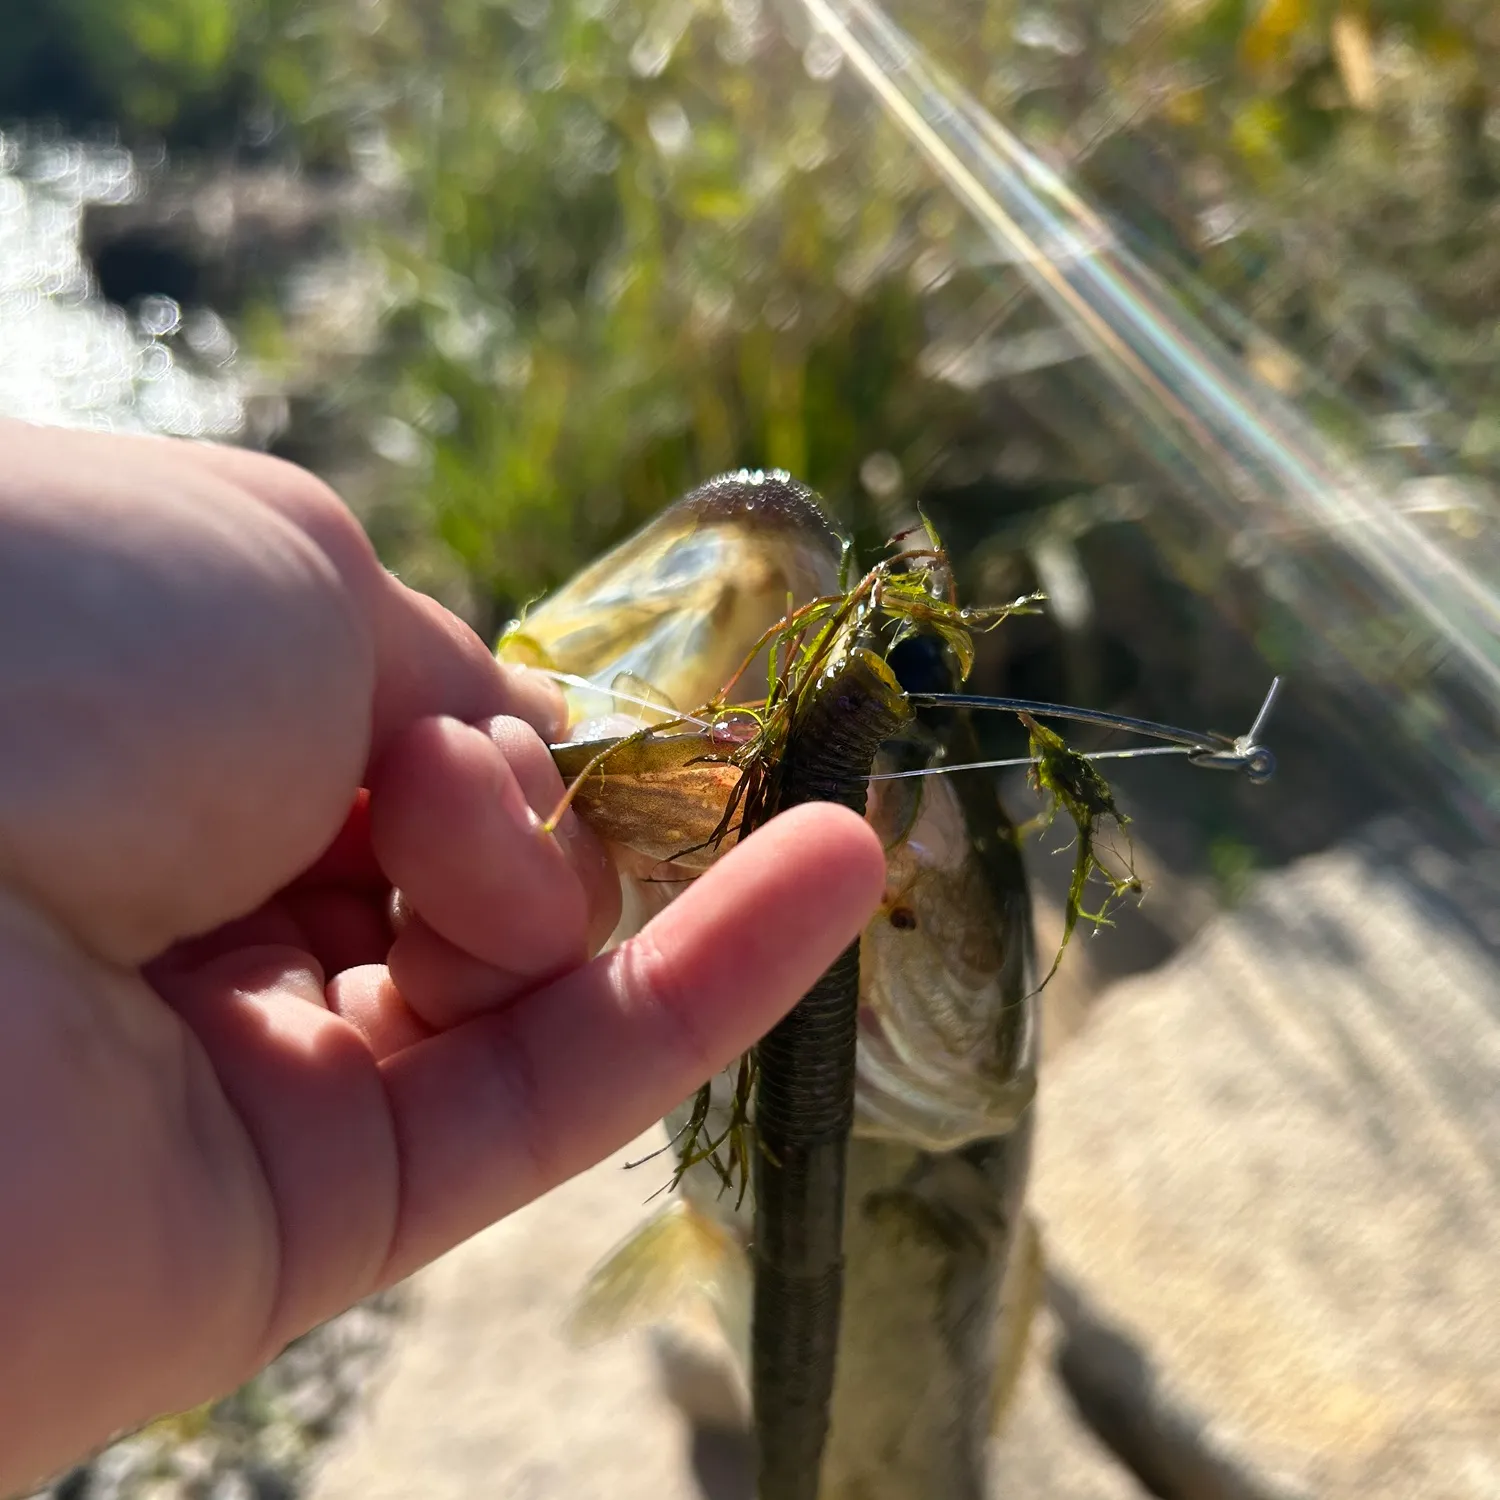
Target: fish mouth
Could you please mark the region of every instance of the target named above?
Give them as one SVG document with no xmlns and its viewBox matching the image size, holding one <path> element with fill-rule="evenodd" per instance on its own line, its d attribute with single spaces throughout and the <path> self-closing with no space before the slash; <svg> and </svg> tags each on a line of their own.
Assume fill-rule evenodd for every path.
<svg viewBox="0 0 1500 1500">
<path fill-rule="evenodd" d="M 502 638 L 497 652 L 504 658 L 575 674 L 599 683 L 599 693 L 584 698 L 570 691 L 570 710 L 577 719 L 600 713 L 610 686 L 623 677 L 647 686 L 667 703 L 696 706 L 717 696 L 763 634 L 784 619 L 789 599 L 802 604 L 838 591 L 842 543 L 810 490 L 780 472 L 743 471 L 711 480 L 684 497 L 513 624 Z M 765 695 L 765 652 L 741 677 L 737 693 L 745 700 Z"/>
</svg>

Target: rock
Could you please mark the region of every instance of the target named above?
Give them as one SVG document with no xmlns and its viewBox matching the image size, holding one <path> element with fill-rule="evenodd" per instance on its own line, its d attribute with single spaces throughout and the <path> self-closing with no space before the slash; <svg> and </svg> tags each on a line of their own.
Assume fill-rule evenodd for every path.
<svg viewBox="0 0 1500 1500">
<path fill-rule="evenodd" d="M 315 1374 L 288 1390 L 281 1398 L 285 1418 L 299 1428 L 315 1433 L 325 1430 L 340 1408 L 343 1398 L 341 1391 L 333 1379 L 321 1374 Z"/>
<path fill-rule="evenodd" d="M 1492 1500 L 1500 1491 L 1500 975 L 1492 855 L 1465 863 L 1427 846 L 1404 824 L 1387 820 L 1338 848 L 1262 878 L 1242 906 L 1214 920 L 1163 970 L 1117 985 L 1044 1081 L 1034 1197 L 1056 1279 L 1053 1300 L 1066 1330 L 1059 1365 L 1094 1422 L 1162 1494 L 1183 1499 L 1307 1495 L 1350 1500 Z"/>
<path fill-rule="evenodd" d="M 475 1493 L 524 1500 L 595 1494 L 626 1500 L 697 1500 L 687 1431 L 659 1389 L 645 1334 L 579 1352 L 568 1346 L 560 1329 L 568 1307 L 592 1266 L 639 1220 L 647 1197 L 661 1184 L 662 1161 L 627 1172 L 621 1166 L 659 1143 L 654 1135 L 463 1245 L 412 1280 L 413 1321 L 379 1375 L 365 1411 L 332 1446 L 308 1490 L 309 1500 L 382 1500 L 419 1494 L 426 1500 L 469 1500 Z"/>
<path fill-rule="evenodd" d="M 147 1434 L 141 1434 L 116 1443 L 96 1456 L 90 1466 L 86 1491 L 89 1500 L 118 1500 L 133 1493 L 136 1487 L 154 1470 L 161 1457 L 160 1445 Z"/>
<path fill-rule="evenodd" d="M 196 1489 L 202 1487 L 213 1472 L 217 1455 L 217 1445 L 211 1436 L 205 1435 L 179 1442 L 170 1450 L 169 1463 L 171 1477 L 179 1484 Z"/>
<path fill-rule="evenodd" d="M 110 1445 L 36 1495 L 31 1500 L 204 1500 L 286 1500 L 296 1493 L 310 1452 L 339 1425 L 384 1353 L 403 1306 L 400 1291 L 380 1293 L 298 1339 L 273 1363 L 238 1392 L 188 1412 L 168 1416 Z"/>
</svg>

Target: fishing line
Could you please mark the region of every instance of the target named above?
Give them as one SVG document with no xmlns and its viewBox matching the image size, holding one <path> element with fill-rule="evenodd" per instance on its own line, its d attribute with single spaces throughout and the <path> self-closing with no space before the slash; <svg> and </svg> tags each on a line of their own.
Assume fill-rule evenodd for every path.
<svg viewBox="0 0 1500 1500">
<path fill-rule="evenodd" d="M 1182 754 L 1199 767 L 1244 772 L 1253 782 L 1263 782 L 1275 774 L 1275 755 L 1257 741 L 1281 690 L 1283 678 L 1274 678 L 1248 732 L 1233 739 L 1213 732 L 1184 729 L 1149 720 L 1103 711 L 1022 699 L 981 695 L 914 693 L 907 696 L 913 706 L 995 710 L 1046 718 L 1058 718 L 1174 742 L 1170 745 L 1083 753 L 1085 760 L 1135 758 L 1147 755 Z M 875 775 L 870 780 L 887 780 L 962 770 L 1037 764 L 1037 757 L 1019 757 L 999 760 Z"/>
<path fill-rule="evenodd" d="M 913 693 L 908 696 L 912 706 L 974 709 L 1026 713 L 1038 718 L 1057 718 L 1089 724 L 1104 728 L 1144 734 L 1155 738 L 1173 741 L 1187 749 L 1211 751 L 1223 748 L 1229 743 L 1225 738 L 1208 732 L 1182 729 L 1156 722 L 1104 711 L 1024 699 L 982 695 Z"/>
<path fill-rule="evenodd" d="M 968 770 L 1008 768 L 1041 764 L 1039 757 L 1020 756 L 1007 758 L 927 767 L 895 772 L 872 774 L 866 779 L 871 782 L 950 774 Z M 1167 745 L 1082 753 L 1080 758 L 1091 761 L 1109 759 L 1126 759 L 1150 756 L 1192 756 L 1193 748 L 1185 745 Z"/>
<path fill-rule="evenodd" d="M 614 687 L 607 687 L 581 676 L 551 668 L 539 667 L 533 669 L 559 683 L 652 710 L 661 714 L 668 722 L 688 724 L 711 732 L 715 727 L 713 723 L 690 714 L 679 712 L 660 702 Z"/>
</svg>

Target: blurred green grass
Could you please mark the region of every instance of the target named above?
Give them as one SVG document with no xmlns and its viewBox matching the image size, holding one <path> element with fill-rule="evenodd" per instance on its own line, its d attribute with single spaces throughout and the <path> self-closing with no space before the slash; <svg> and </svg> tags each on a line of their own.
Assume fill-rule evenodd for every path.
<svg viewBox="0 0 1500 1500">
<path fill-rule="evenodd" d="M 1016 506 L 1040 483 L 1069 491 L 1134 476 L 1130 456 L 1077 421 L 1050 442 L 1024 392 L 966 391 L 923 362 L 936 340 L 992 316 L 1023 332 L 1040 322 L 1003 268 L 973 266 L 977 246 L 952 203 L 873 108 L 833 77 L 827 50 L 759 0 L 205 0 L 6 0 L 0 114 L 54 115 L 74 130 L 106 125 L 137 146 L 163 140 L 178 162 L 277 161 L 316 174 L 365 173 L 395 186 L 390 213 L 346 228 L 377 268 L 378 337 L 344 361 L 306 346 L 273 290 L 240 317 L 246 348 L 291 383 L 311 364 L 316 430 L 377 454 L 387 547 L 418 572 L 457 563 L 495 614 L 550 586 L 704 474 L 743 464 L 792 468 L 873 536 L 882 516 L 860 472 L 872 455 L 890 455 L 909 494 L 994 471 L 1019 433 L 1043 447 Z M 1005 121 L 1060 158 L 1141 243 L 1256 325 L 1241 341 L 1273 381 L 1306 379 L 1277 355 L 1280 343 L 1374 418 L 1419 407 L 1446 463 L 1488 469 L 1500 437 L 1492 308 L 1500 291 L 1500 237 L 1493 233 L 1500 168 L 1500 16 L 1480 0 L 1192 0 L 1144 13 L 1122 4 L 946 0 L 897 13 Z"/>
</svg>

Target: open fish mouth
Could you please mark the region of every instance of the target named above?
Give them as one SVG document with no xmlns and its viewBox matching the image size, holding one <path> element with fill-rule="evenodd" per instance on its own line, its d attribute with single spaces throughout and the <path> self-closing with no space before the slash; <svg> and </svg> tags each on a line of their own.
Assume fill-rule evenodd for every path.
<svg viewBox="0 0 1500 1500">
<path fill-rule="evenodd" d="M 786 615 L 789 600 L 799 604 L 838 591 L 842 544 L 809 490 L 783 474 L 745 471 L 708 481 L 582 572 L 511 627 L 499 645 L 502 658 L 548 667 L 593 681 L 601 692 L 569 689 L 574 723 L 611 711 L 635 718 L 638 705 L 613 699 L 607 689 L 639 687 L 664 713 L 704 704 L 728 682 L 756 641 Z M 747 699 L 765 694 L 765 656 L 740 678 L 740 694 Z"/>
</svg>

